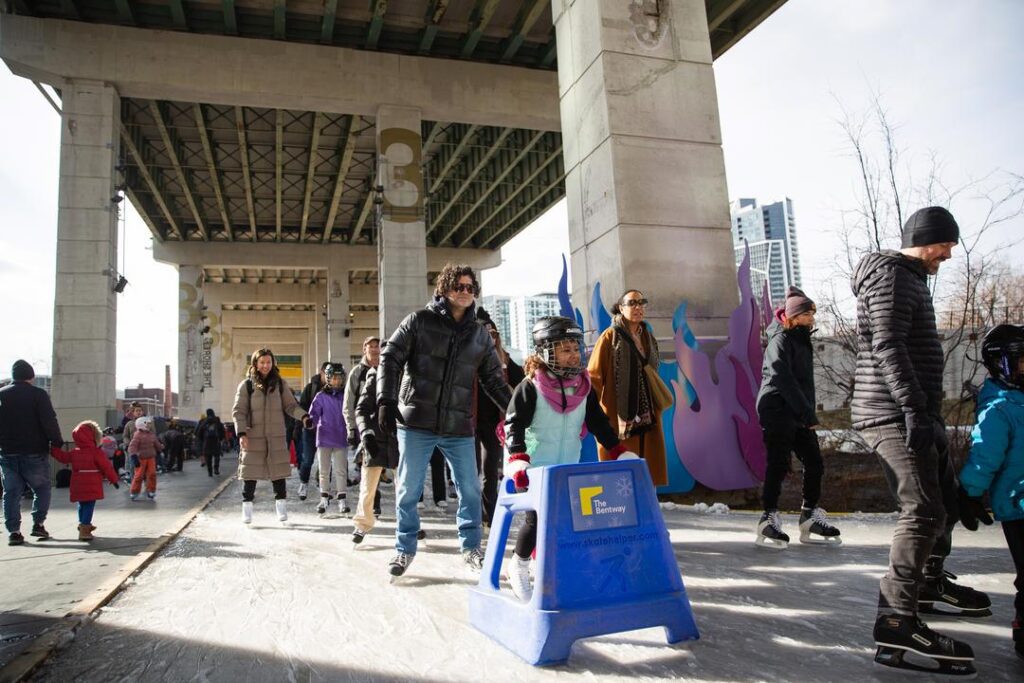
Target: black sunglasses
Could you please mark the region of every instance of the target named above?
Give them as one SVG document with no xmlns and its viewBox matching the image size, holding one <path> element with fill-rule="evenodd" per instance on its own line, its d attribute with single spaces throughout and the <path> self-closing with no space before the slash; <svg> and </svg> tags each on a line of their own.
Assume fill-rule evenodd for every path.
<svg viewBox="0 0 1024 683">
<path fill-rule="evenodd" d="M 451 291 L 459 293 L 466 292 L 476 294 L 476 284 L 465 284 L 459 283 L 451 286 Z"/>
<path fill-rule="evenodd" d="M 647 298 L 643 298 L 641 299 L 628 299 L 624 301 L 622 305 L 628 307 L 641 307 L 645 306 L 649 303 Z"/>
</svg>

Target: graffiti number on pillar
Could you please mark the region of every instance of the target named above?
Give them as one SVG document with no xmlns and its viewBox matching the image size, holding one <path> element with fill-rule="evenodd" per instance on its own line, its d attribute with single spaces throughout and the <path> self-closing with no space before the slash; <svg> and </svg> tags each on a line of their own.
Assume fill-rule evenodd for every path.
<svg viewBox="0 0 1024 683">
<path fill-rule="evenodd" d="M 421 163 L 422 146 L 420 137 L 416 132 L 401 128 L 387 128 L 380 132 L 382 161 L 381 170 L 381 183 L 383 187 L 384 212 L 387 220 L 398 223 L 410 223 L 421 219 L 421 210 L 423 198 L 423 179 Z"/>
</svg>

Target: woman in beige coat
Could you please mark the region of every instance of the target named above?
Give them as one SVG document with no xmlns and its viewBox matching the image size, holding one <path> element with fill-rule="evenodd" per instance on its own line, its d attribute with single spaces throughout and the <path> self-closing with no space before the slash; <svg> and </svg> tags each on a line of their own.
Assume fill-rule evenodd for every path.
<svg viewBox="0 0 1024 683">
<path fill-rule="evenodd" d="M 272 483 L 276 500 L 276 511 L 281 522 L 287 520 L 286 493 L 285 479 L 290 475 L 290 462 L 285 421 L 286 414 L 301 420 L 308 429 L 310 418 L 296 400 L 285 380 L 280 375 L 274 355 L 270 349 L 260 348 L 252 354 L 246 379 L 241 382 L 237 388 L 232 414 L 241 447 L 238 478 L 243 480 L 243 523 L 251 523 L 255 487 L 258 480 L 268 480 Z"/>
</svg>

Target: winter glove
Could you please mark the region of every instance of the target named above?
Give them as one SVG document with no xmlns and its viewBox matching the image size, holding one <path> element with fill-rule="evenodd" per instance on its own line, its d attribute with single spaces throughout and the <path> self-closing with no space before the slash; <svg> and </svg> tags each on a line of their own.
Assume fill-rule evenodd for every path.
<svg viewBox="0 0 1024 683">
<path fill-rule="evenodd" d="M 58 454 L 63 455 L 64 451 L 58 446 L 51 446 L 51 456 L 57 458 Z"/>
<path fill-rule="evenodd" d="M 129 457 L 133 467 L 138 468 L 140 465 L 140 460 L 138 455 L 137 454 L 133 454 Z"/>
<path fill-rule="evenodd" d="M 349 434 L 349 440 L 348 438 L 350 448 L 357 451 L 360 445 L 361 441 L 360 435 L 353 429 Z"/>
<path fill-rule="evenodd" d="M 961 485 L 958 489 L 958 504 L 960 521 L 967 530 L 972 531 L 977 531 L 979 521 L 986 526 L 993 524 L 993 520 L 983 505 L 982 497 L 971 497 Z"/>
<path fill-rule="evenodd" d="M 907 434 L 906 437 L 906 444 L 909 449 L 915 453 L 920 454 L 925 453 L 933 446 L 935 437 L 935 431 L 934 424 L 929 416 L 918 413 L 907 413 L 905 418 Z"/>
<path fill-rule="evenodd" d="M 934 431 L 934 443 L 940 454 L 948 451 L 949 446 L 949 442 L 944 419 L 940 416 L 933 417 Z"/>
<path fill-rule="evenodd" d="M 363 450 L 369 455 L 371 459 L 378 459 L 380 449 L 375 434 L 371 433 L 366 433 L 362 440 Z"/>
<path fill-rule="evenodd" d="M 383 402 L 379 405 L 378 412 L 378 424 L 382 437 L 388 437 L 395 433 L 397 423 L 398 411 L 397 405 L 389 402 Z"/>
<path fill-rule="evenodd" d="M 304 415 L 302 418 L 302 422 L 304 429 L 308 430 L 312 430 L 314 428 L 314 424 L 312 420 L 309 415 Z"/>
<path fill-rule="evenodd" d="M 525 453 L 517 453 L 510 455 L 504 469 L 504 473 L 505 477 L 510 478 L 513 482 L 517 493 L 528 491 L 529 481 L 527 470 L 530 463 L 530 456 Z"/>
<path fill-rule="evenodd" d="M 625 446 L 621 443 L 608 451 L 608 453 L 612 460 L 624 460 L 639 459 L 639 456 L 635 453 L 627 450 Z"/>
</svg>

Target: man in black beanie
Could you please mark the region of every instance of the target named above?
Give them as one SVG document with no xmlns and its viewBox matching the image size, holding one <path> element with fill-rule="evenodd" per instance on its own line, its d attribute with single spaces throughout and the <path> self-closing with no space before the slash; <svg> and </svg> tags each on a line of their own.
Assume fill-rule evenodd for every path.
<svg viewBox="0 0 1024 683">
<path fill-rule="evenodd" d="M 63 441 L 52 404 L 46 392 L 32 385 L 35 375 L 32 366 L 24 360 L 17 360 L 12 367 L 12 383 L 0 390 L 0 474 L 3 484 L 3 504 L 5 523 L 9 536 L 9 545 L 20 545 L 25 542 L 21 530 L 21 499 L 26 486 L 34 492 L 32 516 L 34 522 L 31 535 L 43 540 L 49 538 L 44 523 L 49 509 L 51 493 L 49 455 L 51 446 L 61 446 Z"/>
<path fill-rule="evenodd" d="M 959 240 L 959 227 L 950 212 L 938 206 L 917 210 L 904 224 L 901 251 L 884 250 L 866 255 L 856 267 L 851 284 L 857 299 L 858 352 L 851 415 L 853 426 L 876 452 L 900 511 L 891 547 L 889 569 L 881 581 L 874 637 L 879 646 L 876 662 L 901 667 L 903 652 L 912 647 L 949 668 L 974 657 L 969 645 L 938 636 L 917 618 L 918 613 L 953 613 L 967 617 L 989 616 L 990 601 L 984 593 L 953 583 L 942 565 L 951 548 L 951 530 L 957 519 L 957 483 L 950 459 L 942 411 L 944 357 L 927 277 L 936 274 Z"/>
</svg>

